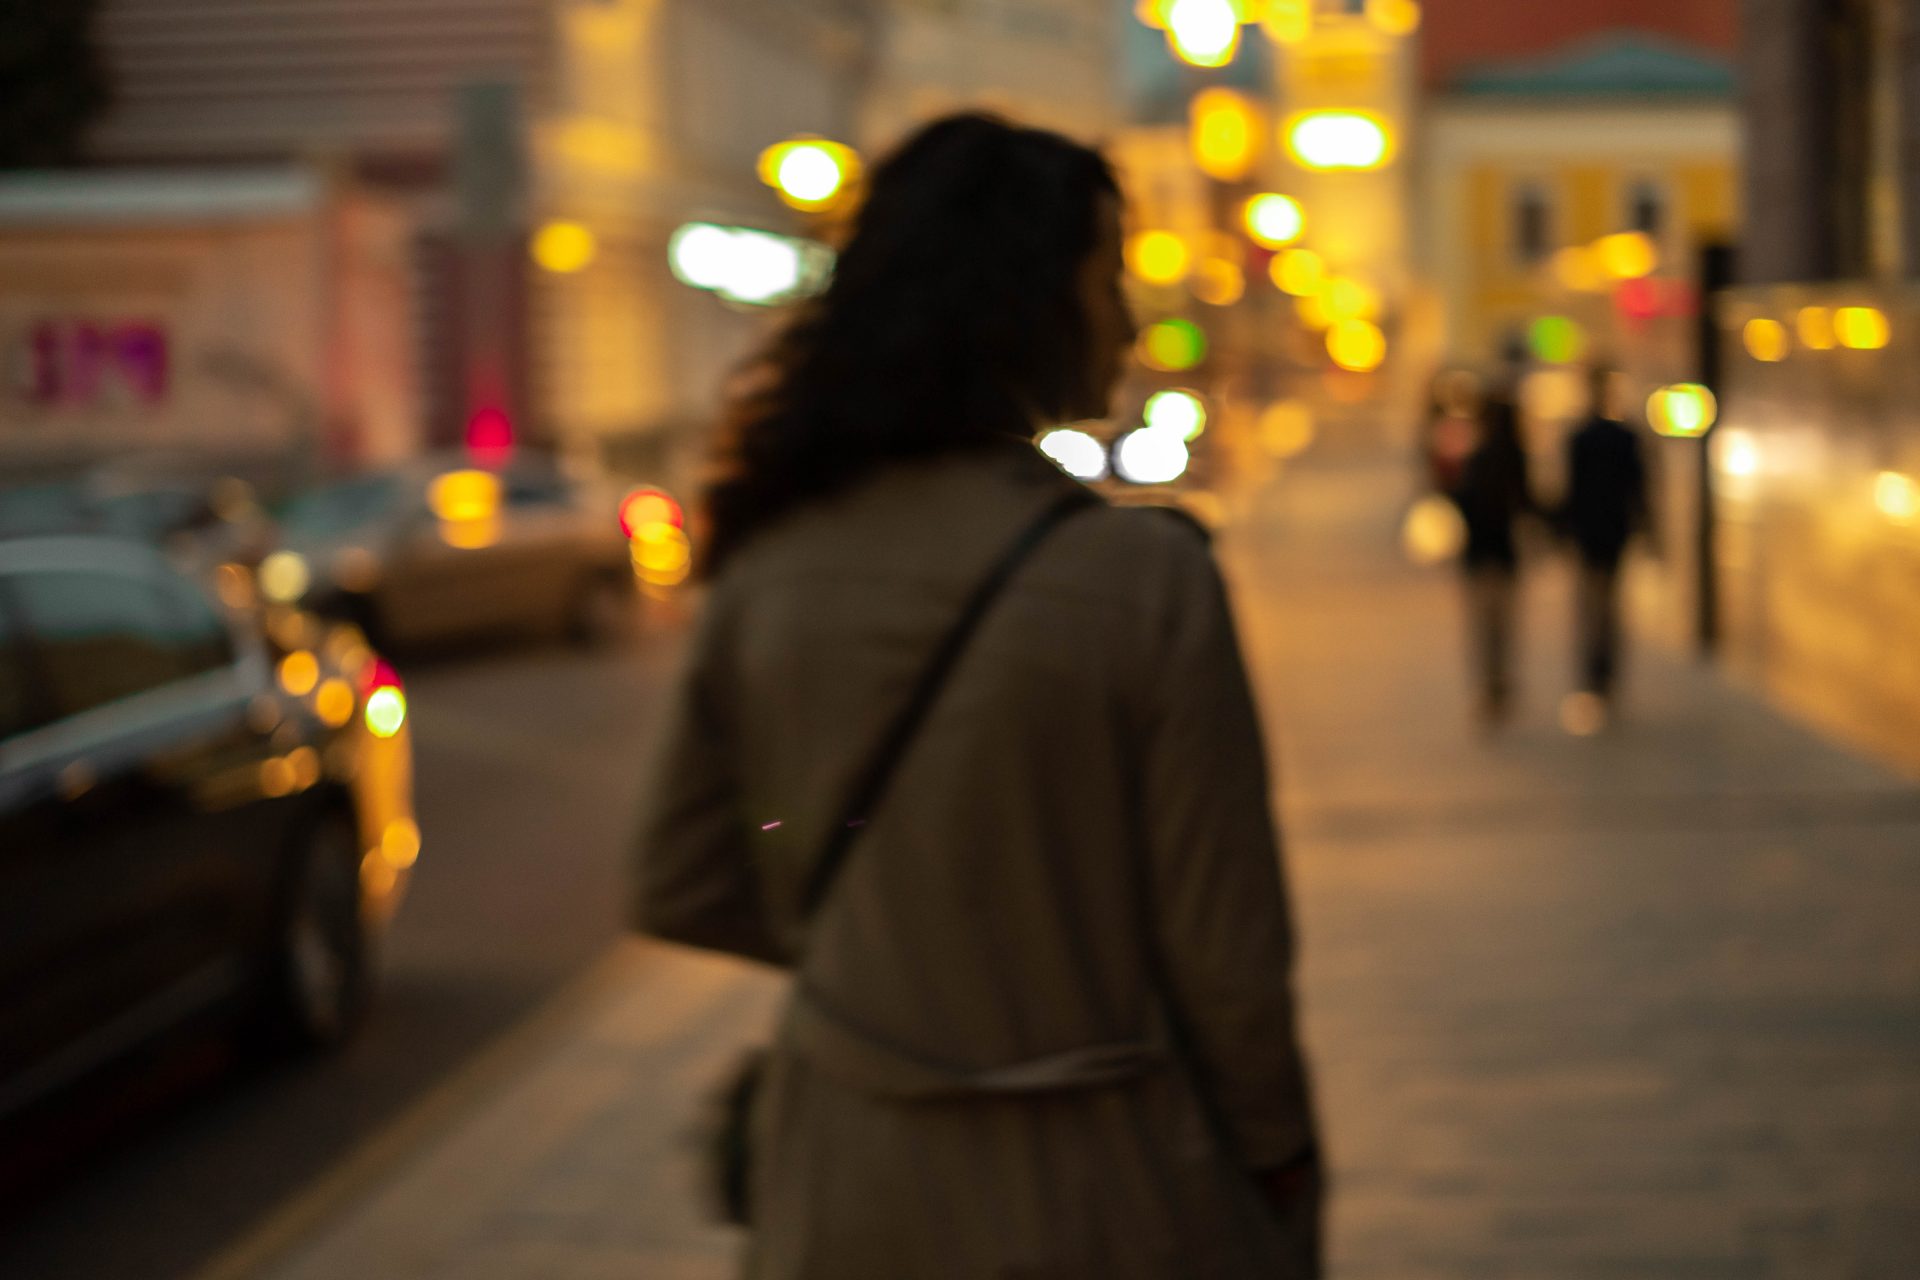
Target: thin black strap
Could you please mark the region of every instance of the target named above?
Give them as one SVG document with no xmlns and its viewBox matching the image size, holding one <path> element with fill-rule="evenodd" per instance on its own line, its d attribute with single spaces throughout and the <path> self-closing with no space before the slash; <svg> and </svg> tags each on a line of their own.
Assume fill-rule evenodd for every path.
<svg viewBox="0 0 1920 1280">
<path fill-rule="evenodd" d="M 971 595 L 962 613 L 929 659 L 910 697 L 876 745 L 840 817 L 828 833 L 826 847 L 808 879 L 802 907 L 811 916 L 830 889 L 868 815 L 874 812 L 903 754 L 938 695 L 964 649 L 991 606 L 1018 568 L 1064 518 L 1097 500 L 1088 491 L 1077 490 L 1051 505 L 1023 530 Z"/>
</svg>

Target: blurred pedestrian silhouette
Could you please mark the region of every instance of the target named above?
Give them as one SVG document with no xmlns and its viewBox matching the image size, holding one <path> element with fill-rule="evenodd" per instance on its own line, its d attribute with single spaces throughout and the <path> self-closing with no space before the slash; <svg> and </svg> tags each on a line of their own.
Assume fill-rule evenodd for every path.
<svg viewBox="0 0 1920 1280">
<path fill-rule="evenodd" d="M 1096 502 L 1031 447 L 1043 424 L 1103 416 L 1134 330 L 1123 299 L 1120 208 L 1115 181 L 1100 155 L 1054 135 L 968 115 L 930 125 L 881 166 L 827 292 L 800 313 L 741 383 L 718 479 L 707 495 L 706 604 L 669 714 L 638 837 L 637 924 L 659 936 L 792 968 L 795 982 L 752 1107 L 748 1277 L 779 1280 L 1015 1276 L 1043 1280 L 1267 1280 L 1318 1275 L 1320 1169 L 1291 992 L 1292 941 L 1263 744 L 1221 577 L 1201 529 L 1181 517 Z M 928 698 L 929 653 L 952 651 L 956 617 L 979 623 Z M 1086 502 L 1037 542 L 1034 521 L 1076 493 Z M 902 705 L 925 712 L 899 741 Z M 974 607 L 989 579 L 1003 586 L 983 612 Z"/>
<path fill-rule="evenodd" d="M 1578 695 L 1590 701 L 1572 717 L 1573 722 L 1598 725 L 1613 714 L 1623 653 L 1619 613 L 1619 579 L 1624 552 L 1635 535 L 1653 536 L 1646 459 L 1637 433 L 1625 423 L 1627 391 L 1623 374 L 1598 366 L 1591 374 L 1592 407 L 1588 420 L 1567 438 L 1567 486 L 1559 520 L 1578 557 L 1576 622 Z"/>
<path fill-rule="evenodd" d="M 1520 562 L 1518 524 L 1521 518 L 1536 511 L 1517 407 L 1505 380 L 1483 394 L 1470 379 L 1448 374 L 1437 397 L 1440 416 L 1431 432 L 1432 481 L 1458 508 L 1465 531 L 1460 557 L 1470 627 L 1480 719 L 1489 726 L 1503 722 L 1511 710 L 1514 619 Z"/>
</svg>

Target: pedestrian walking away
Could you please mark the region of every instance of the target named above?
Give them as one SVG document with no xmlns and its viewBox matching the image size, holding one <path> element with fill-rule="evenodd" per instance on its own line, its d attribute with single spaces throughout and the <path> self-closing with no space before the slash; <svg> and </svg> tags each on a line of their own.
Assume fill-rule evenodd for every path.
<svg viewBox="0 0 1920 1280">
<path fill-rule="evenodd" d="M 1103 417 L 1135 331 L 1121 292 L 1121 200 L 1100 154 L 1053 134 L 968 114 L 931 124 L 880 165 L 831 283 L 737 380 L 699 538 L 707 596 L 663 730 L 636 840 L 635 923 L 645 932 L 790 969 L 793 985 L 754 1093 L 747 1136 L 748 1279 L 1288 1280 L 1319 1276 L 1322 1175 L 1292 992 L 1293 937 L 1263 744 L 1222 578 L 1201 527 L 1177 515 L 1101 502 L 1032 447 L 1043 424 Z"/>
<path fill-rule="evenodd" d="M 1560 521 L 1577 554 L 1576 620 L 1578 694 L 1590 699 L 1602 720 L 1613 713 L 1622 658 L 1619 600 L 1620 571 L 1625 552 L 1635 535 L 1653 537 L 1645 454 L 1639 437 L 1625 421 L 1625 389 L 1623 375 L 1601 366 L 1592 373 L 1592 411 L 1587 421 L 1567 438 L 1566 493 Z"/>
<path fill-rule="evenodd" d="M 1460 559 L 1465 589 L 1480 720 L 1490 727 L 1502 723 L 1511 711 L 1514 619 L 1520 567 L 1518 524 L 1522 517 L 1536 512 L 1517 407 L 1510 386 L 1502 382 L 1481 398 L 1471 385 L 1455 379 L 1442 400 L 1449 423 L 1466 423 L 1468 439 L 1451 468 L 1435 471 L 1437 481 L 1460 512 L 1465 533 Z"/>
</svg>

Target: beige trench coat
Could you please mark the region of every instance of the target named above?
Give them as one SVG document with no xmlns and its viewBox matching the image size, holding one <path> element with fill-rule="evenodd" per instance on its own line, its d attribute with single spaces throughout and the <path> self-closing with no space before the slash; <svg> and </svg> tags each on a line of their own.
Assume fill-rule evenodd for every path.
<svg viewBox="0 0 1920 1280">
<path fill-rule="evenodd" d="M 796 967 L 795 992 L 756 1117 L 756 1223 L 745 1271 L 752 1280 L 1272 1280 L 1293 1275 L 1279 1229 L 1245 1173 L 1296 1157 L 1313 1131 L 1294 1023 L 1290 932 L 1260 735 L 1221 580 L 1200 530 L 1165 513 L 1097 506 L 1068 518 L 1027 562 L 979 629 L 813 922 L 798 917 L 802 885 L 862 761 L 969 593 L 1024 524 L 1072 483 L 1024 447 L 901 467 L 787 520 L 741 553 L 713 586 L 665 730 L 638 837 L 636 923 L 656 936 Z"/>
</svg>

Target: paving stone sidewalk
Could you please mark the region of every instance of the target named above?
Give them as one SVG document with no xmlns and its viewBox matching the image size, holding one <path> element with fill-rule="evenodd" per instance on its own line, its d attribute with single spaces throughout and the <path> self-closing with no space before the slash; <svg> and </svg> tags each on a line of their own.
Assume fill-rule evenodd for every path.
<svg viewBox="0 0 1920 1280">
<path fill-rule="evenodd" d="M 1683 655 L 1636 653 L 1626 718 L 1605 736 L 1573 739 L 1556 726 L 1571 606 L 1559 571 L 1546 567 L 1529 582 L 1522 713 L 1501 735 L 1478 735 L 1467 716 L 1459 605 L 1448 572 L 1411 570 L 1393 552 L 1395 481 L 1384 469 L 1330 464 L 1291 472 L 1223 543 L 1277 750 L 1302 951 L 1305 1015 L 1336 1175 L 1334 1280 L 1912 1280 L 1920 1261 L 1920 788 L 1795 727 Z M 462 1097 L 454 1119 L 312 1212 L 267 1264 L 227 1270 L 279 1280 L 720 1280 L 737 1242 L 700 1218 L 687 1133 L 698 1096 L 768 1021 L 778 988 L 748 968 L 635 941 L 610 956 L 577 1006 Z"/>
</svg>

